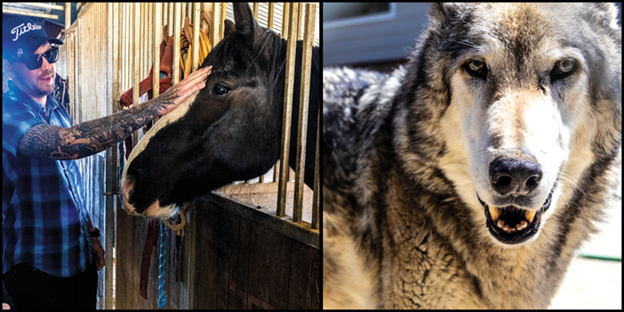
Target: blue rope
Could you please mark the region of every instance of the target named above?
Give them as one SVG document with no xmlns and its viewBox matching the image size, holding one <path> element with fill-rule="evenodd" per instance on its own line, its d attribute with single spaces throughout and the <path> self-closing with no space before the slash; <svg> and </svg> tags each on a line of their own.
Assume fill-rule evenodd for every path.
<svg viewBox="0 0 624 312">
<path fill-rule="evenodd" d="M 166 260 L 168 245 L 168 229 L 161 220 L 160 227 L 160 248 L 159 261 L 158 292 L 159 290 L 158 307 L 162 309 L 165 305 L 167 300 L 167 296 L 164 288 L 165 284 L 166 270 L 165 271 L 166 264 Z"/>
</svg>

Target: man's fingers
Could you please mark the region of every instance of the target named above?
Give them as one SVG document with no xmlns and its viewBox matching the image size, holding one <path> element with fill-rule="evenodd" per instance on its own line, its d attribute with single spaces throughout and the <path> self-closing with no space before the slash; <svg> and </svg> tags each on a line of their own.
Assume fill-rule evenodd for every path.
<svg viewBox="0 0 624 312">
<path fill-rule="evenodd" d="M 186 78 L 182 81 L 179 87 L 181 92 L 186 95 L 189 95 L 205 87 L 205 83 L 204 81 L 207 76 L 211 73 L 212 66 L 210 66 L 197 71 L 193 73 Z"/>
<path fill-rule="evenodd" d="M 185 79 L 182 81 L 188 81 L 189 85 L 197 81 L 201 81 L 206 79 L 205 78 L 211 73 L 212 67 L 212 66 L 204 68 L 194 72 Z"/>
</svg>

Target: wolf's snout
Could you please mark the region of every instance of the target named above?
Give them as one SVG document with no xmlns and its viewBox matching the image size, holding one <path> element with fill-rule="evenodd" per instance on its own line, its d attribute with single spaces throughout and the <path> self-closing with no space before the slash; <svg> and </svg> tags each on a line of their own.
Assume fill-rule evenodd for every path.
<svg viewBox="0 0 624 312">
<path fill-rule="evenodd" d="M 533 155 L 517 154 L 513 157 L 505 156 L 500 156 L 491 163 L 489 174 L 491 184 L 495 191 L 502 195 L 525 195 L 529 194 L 537 188 L 543 175 L 541 168 Z"/>
</svg>

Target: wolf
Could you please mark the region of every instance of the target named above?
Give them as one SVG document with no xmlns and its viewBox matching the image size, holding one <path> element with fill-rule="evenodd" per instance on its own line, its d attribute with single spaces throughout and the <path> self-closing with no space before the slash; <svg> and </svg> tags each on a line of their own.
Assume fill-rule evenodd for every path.
<svg viewBox="0 0 624 312">
<path fill-rule="evenodd" d="M 621 153 L 621 35 L 615 4 L 579 4 L 436 4 L 429 11 L 430 22 L 405 66 L 389 74 L 345 68 L 325 68 L 323 75 L 323 134 L 322 138 L 323 216 L 323 305 L 327 308 L 546 308 L 557 291 L 576 249 L 597 229 Z"/>
</svg>

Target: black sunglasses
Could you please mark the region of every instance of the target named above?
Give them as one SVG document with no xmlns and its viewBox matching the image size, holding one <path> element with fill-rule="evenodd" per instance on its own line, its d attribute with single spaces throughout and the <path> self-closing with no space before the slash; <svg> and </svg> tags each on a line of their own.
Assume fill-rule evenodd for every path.
<svg viewBox="0 0 624 312">
<path fill-rule="evenodd" d="M 58 60 L 59 56 L 59 52 L 58 47 L 53 47 L 53 48 L 41 54 L 35 54 L 31 56 L 25 57 L 14 58 L 15 61 L 25 64 L 26 68 L 30 70 L 34 70 L 39 68 L 42 66 L 43 58 L 44 56 L 48 63 L 53 64 Z"/>
</svg>

